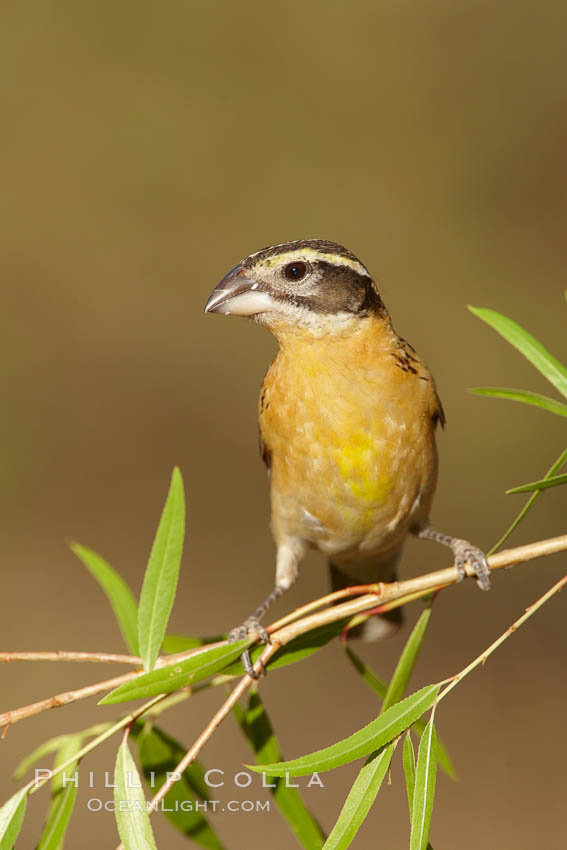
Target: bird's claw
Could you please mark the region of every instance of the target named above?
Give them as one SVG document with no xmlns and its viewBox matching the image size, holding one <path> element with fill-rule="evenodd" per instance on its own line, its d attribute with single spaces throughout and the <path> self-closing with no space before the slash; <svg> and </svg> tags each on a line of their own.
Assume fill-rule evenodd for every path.
<svg viewBox="0 0 567 850">
<path fill-rule="evenodd" d="M 256 617 L 252 616 L 245 620 L 243 624 L 231 630 L 228 636 L 228 642 L 231 643 L 249 638 L 259 639 L 262 643 L 269 644 L 271 641 L 267 632 Z"/>
<path fill-rule="evenodd" d="M 490 571 L 486 557 L 483 551 L 473 545 L 465 540 L 456 540 L 452 545 L 455 563 L 459 576 L 458 580 L 461 581 L 467 576 L 466 567 L 467 562 L 473 570 L 476 576 L 477 585 L 483 590 L 490 590 L 491 585 L 490 576 Z"/>
<path fill-rule="evenodd" d="M 268 633 L 256 617 L 252 616 L 247 619 L 243 624 L 231 630 L 228 636 L 228 642 L 232 643 L 249 638 L 254 638 L 265 644 L 269 644 L 271 641 Z M 260 676 L 265 674 L 265 669 L 262 665 L 261 672 L 257 674 L 252 663 L 249 650 L 247 649 L 241 654 L 241 659 L 246 673 L 253 679 L 258 680 Z"/>
</svg>

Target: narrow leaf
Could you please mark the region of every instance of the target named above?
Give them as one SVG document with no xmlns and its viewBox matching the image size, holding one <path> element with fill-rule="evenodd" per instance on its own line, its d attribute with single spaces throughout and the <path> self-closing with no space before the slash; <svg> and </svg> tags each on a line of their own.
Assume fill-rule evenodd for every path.
<svg viewBox="0 0 567 850">
<path fill-rule="evenodd" d="M 175 596 L 182 553 L 185 527 L 185 505 L 183 483 L 180 471 L 176 466 L 173 472 L 170 487 L 154 541 L 145 574 L 138 609 L 138 641 L 140 653 L 146 671 L 152 670 L 159 653 L 173 604 Z"/>
<path fill-rule="evenodd" d="M 416 770 L 415 759 L 415 754 L 411 737 L 411 733 L 409 730 L 405 735 L 403 747 L 403 765 L 406 783 L 410 819 L 412 817 L 415 781 Z"/>
<path fill-rule="evenodd" d="M 201 646 L 226 640 L 227 635 L 221 635 L 202 637 L 193 637 L 170 634 L 164 637 L 161 648 L 163 653 L 170 654 L 184 652 Z"/>
<path fill-rule="evenodd" d="M 204 651 L 185 660 L 161 667 L 148 673 L 143 673 L 113 690 L 102 699 L 98 704 L 112 704 L 140 698 L 146 699 L 155 695 L 170 693 L 191 684 L 192 685 L 223 669 L 242 653 L 250 644 L 250 640 L 245 640 Z"/>
<path fill-rule="evenodd" d="M 58 850 L 62 845 L 62 841 L 73 811 L 77 793 L 77 787 L 73 784 L 68 784 L 58 791 L 55 797 L 45 826 L 40 839 L 37 850 Z"/>
<path fill-rule="evenodd" d="M 24 788 L 16 792 L 0 809 L 0 850 L 12 850 L 21 828 L 25 813 L 27 802 L 27 790 Z"/>
<path fill-rule="evenodd" d="M 411 733 L 408 731 L 404 740 L 403 757 L 403 763 L 406 782 L 406 787 L 408 799 L 410 822 L 412 815 L 416 769 L 415 760 L 415 755 L 413 745 L 411 738 Z M 427 846 L 427 850 L 433 850 L 432 846 L 428 841 Z M 438 754 L 438 761 L 441 765 L 441 760 Z"/>
<path fill-rule="evenodd" d="M 437 757 L 436 756 L 436 734 L 433 719 L 430 719 L 420 742 L 416 770 L 411 821 L 410 850 L 426 850 L 428 844 L 435 790 Z"/>
<path fill-rule="evenodd" d="M 324 850 L 344 850 L 350 846 L 374 802 L 390 765 L 394 749 L 394 743 L 371 754 L 362 768 L 351 788 L 337 821 L 324 846 Z"/>
<path fill-rule="evenodd" d="M 23 759 L 17 767 L 13 774 L 13 779 L 20 780 L 30 767 L 51 753 L 57 751 L 68 740 L 68 735 L 60 735 L 44 742 L 39 746 L 29 755 Z"/>
<path fill-rule="evenodd" d="M 361 675 L 363 679 L 378 696 L 383 699 L 387 691 L 387 684 L 382 678 L 354 653 L 347 644 L 344 648 L 349 659 Z M 456 772 L 449 752 L 439 737 L 437 740 L 437 749 L 439 765 L 450 778 L 456 779 Z M 419 719 L 412 726 L 413 731 L 420 737 L 423 733 L 426 724 L 423 720 Z"/>
<path fill-rule="evenodd" d="M 61 850 L 65 833 L 72 814 L 76 799 L 77 791 L 76 785 L 78 762 L 70 763 L 64 772 L 56 775 L 51 781 L 52 795 L 45 826 L 38 845 L 37 850 Z M 55 758 L 53 768 L 56 769 L 71 759 L 80 749 L 85 738 L 89 736 L 88 730 L 64 736 Z"/>
<path fill-rule="evenodd" d="M 251 694 L 246 712 L 239 703 L 234 708 L 234 713 L 241 728 L 254 752 L 259 765 L 271 762 L 276 762 L 282 759 L 281 751 L 265 708 L 258 693 Z M 324 837 L 318 824 L 307 808 L 296 788 L 290 787 L 280 778 L 275 778 L 271 790 L 276 804 L 302 846 L 308 850 L 320 850 L 324 842 Z"/>
<path fill-rule="evenodd" d="M 196 797 L 204 801 L 209 801 L 209 795 L 202 768 L 199 762 L 195 762 L 184 771 L 181 777 L 166 794 L 162 806 L 163 812 L 172 825 L 198 845 L 209 850 L 223 850 L 223 845 L 203 814 L 194 805 L 189 809 L 185 800 L 194 801 Z M 175 772 L 177 766 L 185 754 L 187 749 L 162 730 L 146 723 L 137 735 L 138 750 L 144 774 L 152 793 L 161 788 L 168 775 Z"/>
<path fill-rule="evenodd" d="M 84 733 L 80 732 L 65 736 L 65 739 L 58 751 L 54 760 L 53 766 L 55 770 L 70 759 L 81 749 L 84 739 L 88 736 Z M 79 763 L 75 762 L 68 765 L 65 771 L 56 775 L 52 780 L 51 784 L 54 796 L 64 787 L 64 776 L 65 778 L 65 786 L 69 780 L 73 780 L 78 764 Z"/>
<path fill-rule="evenodd" d="M 348 658 L 370 688 L 375 691 L 382 700 L 385 697 L 388 689 L 388 684 L 358 656 L 354 653 L 347 643 L 344 648 Z"/>
<path fill-rule="evenodd" d="M 401 699 L 414 668 L 431 618 L 431 607 L 427 607 L 421 614 L 404 647 L 386 693 L 381 709 L 382 713 Z"/>
<path fill-rule="evenodd" d="M 328 747 L 293 760 L 266 765 L 262 768 L 249 766 L 252 770 L 261 771 L 274 776 L 285 776 L 287 772 L 292 776 L 299 776 L 328 770 L 344 765 L 369 754 L 387 744 L 415 722 L 433 704 L 440 689 L 439 683 L 425 687 L 399 702 L 352 735 Z"/>
<path fill-rule="evenodd" d="M 540 373 L 546 377 L 564 397 L 567 397 L 567 368 L 550 353 L 535 337 L 514 321 L 496 311 L 485 308 L 476 308 L 469 306 L 470 311 L 488 324 L 524 355 Z"/>
<path fill-rule="evenodd" d="M 542 479 L 538 481 L 529 483 L 506 491 L 506 494 L 515 494 L 533 491 L 540 491 L 567 483 L 567 474 L 562 474 L 551 477 Z"/>
<path fill-rule="evenodd" d="M 137 606 L 132 592 L 122 577 L 102 557 L 92 550 L 77 543 L 72 543 L 70 547 L 74 553 L 81 561 L 98 583 L 108 598 L 126 644 L 132 654 L 138 655 L 137 620 Z"/>
<path fill-rule="evenodd" d="M 448 777 L 456 781 L 458 777 L 450 756 L 445 746 L 437 735 L 437 760 L 439 765 Z M 423 720 L 419 720 L 414 726 L 413 728 L 416 734 L 421 738 L 425 729 L 425 725 L 423 724 Z"/>
<path fill-rule="evenodd" d="M 138 772 L 129 750 L 126 739 L 124 738 L 117 753 L 114 780 L 115 815 L 119 834 L 125 850 L 156 850 L 154 838 L 151 827 L 145 799 L 142 790 Z"/>
<path fill-rule="evenodd" d="M 471 388 L 468 392 L 481 396 L 502 398 L 530 405 L 535 406 L 561 416 L 567 417 L 567 405 L 543 394 L 527 391 L 511 389 L 490 387 L 483 387 L 479 388 Z"/>
<path fill-rule="evenodd" d="M 541 494 L 540 489 L 533 492 L 523 507 L 504 534 L 491 549 L 487 554 L 492 554 L 500 548 L 512 534 L 529 511 L 533 506 Z M 554 476 L 562 467 L 567 460 L 567 448 L 549 469 L 544 477 L 546 479 Z"/>
</svg>

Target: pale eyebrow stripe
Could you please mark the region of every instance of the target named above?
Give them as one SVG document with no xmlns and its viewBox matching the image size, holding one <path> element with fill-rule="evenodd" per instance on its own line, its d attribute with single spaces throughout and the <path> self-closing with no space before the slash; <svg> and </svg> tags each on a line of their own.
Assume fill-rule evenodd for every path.
<svg viewBox="0 0 567 850">
<path fill-rule="evenodd" d="M 259 264 L 268 267 L 278 264 L 283 261 L 288 262 L 295 260 L 318 260 L 329 263 L 336 266 L 348 267 L 363 276 L 370 277 L 366 268 L 359 262 L 337 254 L 323 252 L 312 248 L 298 248 L 266 258 Z"/>
</svg>

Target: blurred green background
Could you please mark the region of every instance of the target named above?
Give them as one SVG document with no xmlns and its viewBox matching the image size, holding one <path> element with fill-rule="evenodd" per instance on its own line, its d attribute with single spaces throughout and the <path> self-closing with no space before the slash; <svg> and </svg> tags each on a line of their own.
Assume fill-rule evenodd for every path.
<svg viewBox="0 0 567 850">
<path fill-rule="evenodd" d="M 1 308 L 2 646 L 6 649 L 121 650 L 120 638 L 103 595 L 65 545 L 72 538 L 98 549 L 138 590 L 173 464 L 182 466 L 189 501 L 189 535 L 171 629 L 190 634 L 221 632 L 241 621 L 272 586 L 274 565 L 264 470 L 257 453 L 256 398 L 275 345 L 268 333 L 245 322 L 203 315 L 204 302 L 219 278 L 242 257 L 266 244 L 322 236 L 348 245 L 374 273 L 398 330 L 414 344 L 436 375 L 449 426 L 440 437 L 441 475 L 433 518 L 439 528 L 488 548 L 508 525 L 524 498 L 503 495 L 505 488 L 539 478 L 565 446 L 565 422 L 538 410 L 465 394 L 469 386 L 491 384 L 547 391 L 546 383 L 517 353 L 465 309 L 467 302 L 511 314 L 565 360 L 567 70 L 564 4 L 370 0 L 295 2 L 44 2 L 3 3 L 0 21 L 2 168 L 0 202 Z M 565 743 L 559 722 L 567 699 L 564 598 L 556 598 L 443 704 L 438 725 L 458 767 L 459 785 L 440 777 L 432 845 L 455 848 L 564 848 Z M 261 690 L 288 758 L 335 741 L 372 719 L 377 704 L 334 644 L 316 659 L 269 676 Z M 452 675 L 482 650 L 566 569 L 564 555 L 496 576 L 491 594 L 478 594 L 472 582 L 440 597 L 414 686 Z M 14 664 L 1 670 L 3 710 L 113 674 L 114 668 Z M 77 729 L 117 713 L 85 702 L 14 725 L 2 745 L 2 800 L 13 792 L 8 776 L 18 759 L 48 735 Z M 354 846 L 405 848 L 409 832 L 400 761 Z M 213 821 L 230 848 L 295 846 L 278 812 L 217 815 Z M 205 763 L 228 773 L 217 799 L 266 799 L 262 789 L 234 789 L 231 778 L 251 756 L 230 719 L 203 753 Z M 113 815 L 87 812 L 88 789 L 82 789 L 68 846 L 115 847 Z M 565 491 L 547 492 L 511 543 L 565 533 Z M 347 767 L 325 776 L 325 788 L 304 793 L 325 828 L 332 826 L 355 771 Z M 221 699 L 216 692 L 172 712 L 165 726 L 188 745 Z M 298 584 L 275 609 L 276 615 L 327 590 L 322 558 L 311 555 Z M 446 553 L 428 543 L 411 542 L 402 571 L 409 575 L 448 564 Z M 361 648 L 363 656 L 384 676 L 390 674 L 406 632 L 391 642 Z M 48 800 L 45 794 L 33 797 L 19 847 L 34 847 Z M 84 766 L 99 772 L 112 769 L 117 742 L 111 742 Z M 159 847 L 187 846 L 165 821 L 155 820 Z"/>
</svg>

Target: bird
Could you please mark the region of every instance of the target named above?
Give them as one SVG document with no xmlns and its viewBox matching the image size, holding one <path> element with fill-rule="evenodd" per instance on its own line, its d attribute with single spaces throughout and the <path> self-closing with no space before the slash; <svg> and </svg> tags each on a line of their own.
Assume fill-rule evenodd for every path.
<svg viewBox="0 0 567 850">
<path fill-rule="evenodd" d="M 230 632 L 230 641 L 250 636 L 268 639 L 260 620 L 271 604 L 296 582 L 301 562 L 310 548 L 318 549 L 329 559 L 332 589 L 373 582 L 396 580 L 398 563 L 408 536 L 434 541 L 451 548 L 460 580 L 465 577 L 468 562 L 481 589 L 490 589 L 490 571 L 483 551 L 466 540 L 437 531 L 431 524 L 430 514 L 437 481 L 438 459 L 435 430 L 445 426 L 445 416 L 432 374 L 411 345 L 396 333 L 375 281 L 356 255 L 340 244 L 322 239 L 305 239 L 270 246 L 249 255 L 226 274 L 211 293 L 204 312 L 247 317 L 269 329 L 280 347 L 266 374 L 258 403 L 260 453 L 270 475 L 271 527 L 276 546 L 275 587 L 245 623 Z M 358 638 L 377 640 L 394 634 L 401 626 L 401 609 L 372 617 L 358 627 Z M 249 655 L 243 659 L 250 673 Z"/>
</svg>

